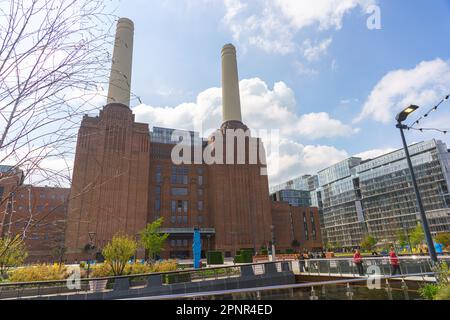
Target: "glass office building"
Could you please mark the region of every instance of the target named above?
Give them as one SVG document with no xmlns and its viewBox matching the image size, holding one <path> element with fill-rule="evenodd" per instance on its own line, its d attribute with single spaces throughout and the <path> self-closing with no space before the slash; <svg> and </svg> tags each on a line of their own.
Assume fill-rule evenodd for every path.
<svg viewBox="0 0 450 320">
<path fill-rule="evenodd" d="M 288 202 L 291 206 L 300 207 L 311 207 L 311 200 L 310 193 L 309 191 L 297 190 L 280 190 L 271 195 L 272 200 L 275 201 Z"/>
<path fill-rule="evenodd" d="M 399 232 L 405 233 L 416 226 L 420 219 L 411 177 L 403 149 L 376 158 L 364 161 L 360 158 L 350 158 L 319 172 L 317 176 L 308 176 L 307 180 L 312 183 L 301 184 L 289 183 L 293 188 L 298 187 L 310 193 L 311 205 L 320 208 L 322 234 L 324 241 L 332 244 L 349 248 L 359 246 L 366 233 L 372 235 L 381 243 L 387 243 L 395 241 Z M 432 233 L 446 232 L 450 231 L 450 154 L 444 142 L 433 140 L 415 144 L 409 147 L 422 198 Z M 276 186 L 273 190 L 285 185 Z"/>
</svg>

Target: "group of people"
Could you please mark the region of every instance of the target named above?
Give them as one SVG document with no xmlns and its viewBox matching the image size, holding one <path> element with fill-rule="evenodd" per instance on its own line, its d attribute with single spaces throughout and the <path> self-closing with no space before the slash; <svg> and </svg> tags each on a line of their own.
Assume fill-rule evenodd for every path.
<svg viewBox="0 0 450 320">
<path fill-rule="evenodd" d="M 322 259 L 326 258 L 326 255 L 324 251 L 318 252 L 310 252 L 306 249 L 302 251 L 301 250 L 298 256 L 299 264 L 301 272 L 308 272 L 309 265 L 308 260 L 311 259 Z"/>
<path fill-rule="evenodd" d="M 395 251 L 393 245 L 392 247 L 391 245 L 389 254 L 390 264 L 392 268 L 392 275 L 401 274 L 400 266 L 400 262 L 398 257 Z M 359 249 L 356 249 L 354 254 L 353 257 L 353 261 L 357 268 L 359 276 L 364 276 L 365 274 L 363 264 L 363 258 Z"/>
</svg>

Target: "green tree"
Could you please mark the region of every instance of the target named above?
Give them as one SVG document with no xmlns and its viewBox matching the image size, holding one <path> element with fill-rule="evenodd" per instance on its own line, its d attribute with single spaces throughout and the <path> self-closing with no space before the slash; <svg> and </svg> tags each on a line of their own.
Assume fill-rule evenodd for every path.
<svg viewBox="0 0 450 320">
<path fill-rule="evenodd" d="M 361 248 L 364 250 L 372 250 L 375 246 L 377 242 L 377 241 L 374 236 L 368 235 L 363 239 L 363 240 L 361 243 Z"/>
<path fill-rule="evenodd" d="M 441 244 L 445 247 L 449 247 L 450 245 L 450 232 L 444 232 L 446 233 L 441 233 L 437 235 L 436 234 L 435 240 L 436 242 Z"/>
<path fill-rule="evenodd" d="M 415 229 L 414 228 L 410 234 L 410 239 L 411 245 L 415 247 L 423 243 L 425 239 L 425 236 L 422 225 L 419 223 L 418 223 Z"/>
<path fill-rule="evenodd" d="M 0 276 L 5 277 L 7 273 L 10 268 L 19 266 L 23 264 L 28 255 L 25 244 L 20 236 L 13 237 L 15 238 L 7 237 L 0 239 Z"/>
<path fill-rule="evenodd" d="M 428 300 L 450 300 L 449 268 L 446 262 L 441 262 L 437 264 L 432 268 L 435 274 L 436 278 L 436 283 L 431 284 L 427 284 L 419 288 L 419 294 L 424 298 Z"/>
<path fill-rule="evenodd" d="M 169 236 L 169 234 L 165 234 L 160 232 L 161 227 L 165 219 L 161 218 L 149 224 L 146 227 L 141 233 L 141 242 L 143 246 L 148 252 L 149 256 L 154 260 L 159 253 L 164 249 L 165 242 Z"/>
<path fill-rule="evenodd" d="M 397 243 L 399 246 L 403 248 L 409 244 L 409 237 L 403 230 L 399 230 L 396 235 Z"/>
<path fill-rule="evenodd" d="M 117 234 L 113 238 L 103 249 L 102 253 L 105 258 L 107 263 L 111 266 L 111 269 L 114 275 L 118 276 L 122 275 L 129 259 L 134 255 L 137 249 L 137 242 L 132 238 L 128 236 Z"/>
</svg>

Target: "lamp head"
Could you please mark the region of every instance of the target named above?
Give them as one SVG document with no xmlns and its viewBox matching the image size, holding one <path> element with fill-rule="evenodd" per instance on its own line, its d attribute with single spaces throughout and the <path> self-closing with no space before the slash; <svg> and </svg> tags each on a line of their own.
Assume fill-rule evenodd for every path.
<svg viewBox="0 0 450 320">
<path fill-rule="evenodd" d="M 402 122 L 406 120 L 409 115 L 416 111 L 419 107 L 415 105 L 410 105 L 410 106 L 406 108 L 401 112 L 397 115 L 396 119 L 398 122 Z"/>
</svg>

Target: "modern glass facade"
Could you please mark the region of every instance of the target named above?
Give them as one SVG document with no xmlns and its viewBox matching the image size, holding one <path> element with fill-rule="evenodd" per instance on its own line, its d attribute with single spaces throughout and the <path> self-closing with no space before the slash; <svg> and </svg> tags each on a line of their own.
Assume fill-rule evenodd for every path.
<svg viewBox="0 0 450 320">
<path fill-rule="evenodd" d="M 319 207 L 319 211 L 321 219 L 322 235 L 324 241 L 340 246 L 349 247 L 359 246 L 365 234 L 371 234 L 380 242 L 385 243 L 395 241 L 399 232 L 405 232 L 415 227 L 420 220 L 414 190 L 405 155 L 402 149 L 364 162 L 361 158 L 351 158 L 319 172 L 317 176 L 308 176 L 307 181 L 316 181 L 307 188 L 303 185 L 297 184 L 301 189 L 310 191 L 311 205 Z M 416 144 L 409 147 L 422 198 L 432 233 L 450 231 L 450 152 L 442 141 L 433 140 Z M 296 183 L 287 183 L 274 188 L 289 185 L 295 187 Z M 303 177 L 292 181 L 305 181 Z"/>
<path fill-rule="evenodd" d="M 288 202 L 291 206 L 300 207 L 310 207 L 311 205 L 311 200 L 309 191 L 297 190 L 281 190 L 271 195 L 272 199 L 272 200 L 277 201 Z"/>
</svg>

